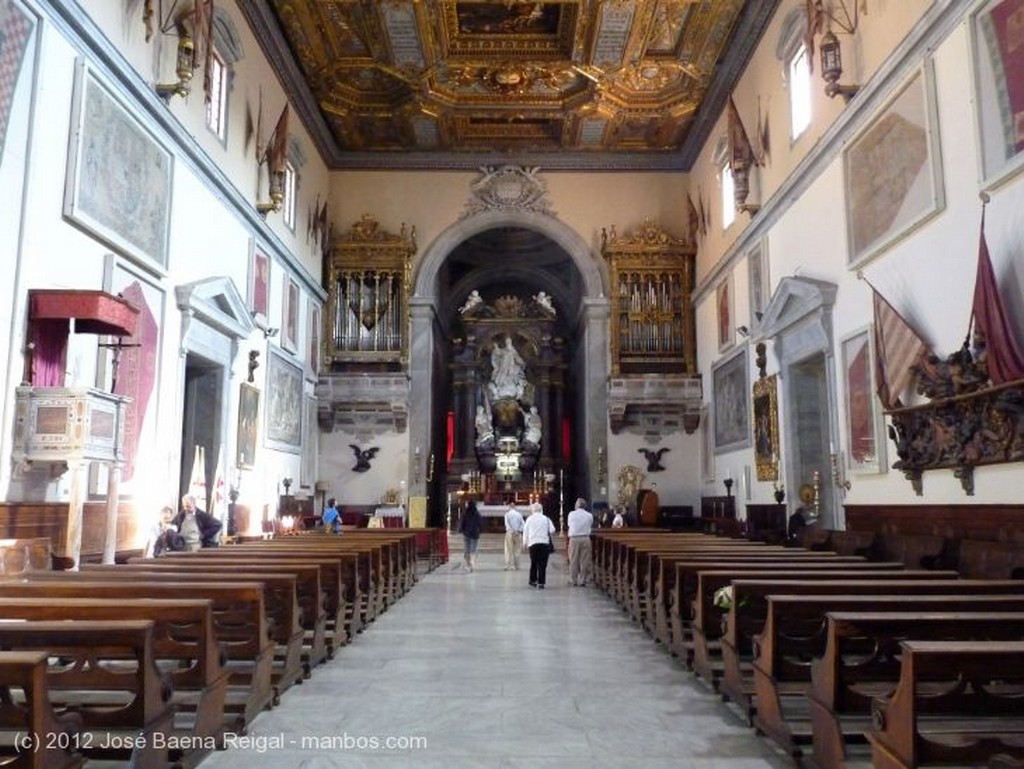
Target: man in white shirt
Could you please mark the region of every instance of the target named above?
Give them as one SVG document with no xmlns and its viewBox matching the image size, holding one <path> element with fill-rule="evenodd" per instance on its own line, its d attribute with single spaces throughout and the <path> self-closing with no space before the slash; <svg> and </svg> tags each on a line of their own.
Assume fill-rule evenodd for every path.
<svg viewBox="0 0 1024 769">
<path fill-rule="evenodd" d="M 568 514 L 567 520 L 569 543 L 569 577 L 571 585 L 585 586 L 592 580 L 592 550 L 590 537 L 593 524 L 593 515 L 585 509 L 586 501 L 580 497 L 576 502 L 576 508 Z"/>
<path fill-rule="evenodd" d="M 524 519 L 513 503 L 504 516 L 505 529 L 504 550 L 504 568 L 507 572 L 510 568 L 519 570 L 519 553 L 522 548 L 522 533 L 524 525 Z"/>
<path fill-rule="evenodd" d="M 544 590 L 546 582 L 546 571 L 548 560 L 551 550 L 551 538 L 555 531 L 553 523 L 543 512 L 540 504 L 533 504 L 531 508 L 531 512 L 525 522 L 523 535 L 524 545 L 529 551 L 531 559 L 530 578 L 529 585 Z"/>
</svg>

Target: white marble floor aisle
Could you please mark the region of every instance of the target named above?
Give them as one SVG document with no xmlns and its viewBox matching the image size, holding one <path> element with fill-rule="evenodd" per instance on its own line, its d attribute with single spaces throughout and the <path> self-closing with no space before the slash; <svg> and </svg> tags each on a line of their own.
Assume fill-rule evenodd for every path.
<svg viewBox="0 0 1024 769">
<path fill-rule="evenodd" d="M 253 744 L 217 753 L 203 762 L 200 769 L 328 769 L 332 767 L 472 769 L 661 769 L 781 769 L 792 764 L 755 735 L 726 706 L 658 647 L 602 593 L 567 586 L 562 557 L 552 559 L 546 592 L 527 587 L 527 570 L 503 572 L 500 553 L 482 552 L 476 573 L 467 574 L 450 564 L 422 578 L 416 587 L 303 684 L 285 693 L 280 706 L 257 717 L 249 732 Z"/>
</svg>

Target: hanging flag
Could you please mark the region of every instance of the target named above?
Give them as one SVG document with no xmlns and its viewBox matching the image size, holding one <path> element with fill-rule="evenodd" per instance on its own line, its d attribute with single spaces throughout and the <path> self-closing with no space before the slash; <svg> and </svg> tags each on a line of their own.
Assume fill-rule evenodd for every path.
<svg viewBox="0 0 1024 769">
<path fill-rule="evenodd" d="M 273 173 L 281 173 L 285 170 L 289 112 L 289 105 L 286 104 L 279 118 L 267 148 L 269 170 Z"/>
<path fill-rule="evenodd" d="M 256 130 L 255 123 L 255 119 L 252 112 L 252 105 L 246 100 L 246 108 L 244 134 L 244 152 L 247 153 L 250 145 L 255 135 Z"/>
<path fill-rule="evenodd" d="M 885 408 L 890 409 L 902 406 L 900 396 L 910 385 L 914 375 L 911 368 L 928 354 L 928 346 L 902 317 L 873 287 L 873 295 L 876 383 L 877 393 Z"/>
<path fill-rule="evenodd" d="M 317 218 L 317 230 L 319 241 L 326 249 L 328 240 L 329 226 L 327 220 L 327 202 L 325 198 L 319 210 Z"/>
<path fill-rule="evenodd" d="M 699 188 L 698 193 L 698 202 L 700 225 L 700 232 L 701 236 L 705 236 L 707 233 L 710 226 L 709 216 L 708 215 L 705 208 L 702 191 Z"/>
<path fill-rule="evenodd" d="M 994 385 L 1024 378 L 1024 360 L 1001 301 L 984 231 L 984 211 L 983 207 L 978 261 L 972 311 L 975 327 L 983 338 L 987 355 L 988 375 Z"/>
<path fill-rule="evenodd" d="M 213 83 L 213 17 L 214 13 L 213 0 L 196 0 L 195 10 L 196 18 L 195 36 L 197 45 L 194 50 L 193 70 L 197 68 L 201 58 L 204 69 L 203 87 L 205 104 L 209 105 L 212 101 Z"/>
<path fill-rule="evenodd" d="M 153 17 L 154 15 L 153 0 L 144 0 L 143 15 L 143 22 L 145 29 L 145 42 L 148 43 L 151 41 L 154 31 Z"/>
<path fill-rule="evenodd" d="M 699 214 L 690 194 L 687 192 L 687 210 L 689 233 L 692 240 L 696 243 L 700 228 Z"/>
<path fill-rule="evenodd" d="M 748 168 L 754 161 L 754 153 L 747 133 L 732 96 L 730 95 L 727 106 L 727 115 L 730 161 L 730 167 L 734 170 L 740 170 Z"/>
<path fill-rule="evenodd" d="M 755 149 L 755 161 L 757 165 L 763 167 L 766 163 L 770 155 L 770 132 L 767 111 L 762 117 L 761 105 L 761 101 L 759 96 L 758 103 L 756 132 L 755 139 L 758 145 Z"/>
<path fill-rule="evenodd" d="M 201 505 L 205 506 L 207 502 L 207 491 L 205 457 L 205 451 L 204 447 L 196 444 L 194 452 L 194 460 L 188 493 L 196 499 L 197 505 Z"/>
<path fill-rule="evenodd" d="M 809 70 L 813 75 L 814 67 L 814 63 L 815 45 L 814 40 L 815 36 L 823 30 L 823 10 L 821 6 L 821 0 L 806 0 L 806 17 L 807 23 L 803 40 L 807 53 Z"/>
</svg>

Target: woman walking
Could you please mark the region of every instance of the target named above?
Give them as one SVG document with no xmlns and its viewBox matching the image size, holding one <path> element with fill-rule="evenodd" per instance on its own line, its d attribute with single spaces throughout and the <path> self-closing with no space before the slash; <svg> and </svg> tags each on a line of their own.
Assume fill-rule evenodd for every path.
<svg viewBox="0 0 1024 769">
<path fill-rule="evenodd" d="M 477 508 L 476 502 L 471 500 L 468 504 L 459 525 L 459 529 L 463 536 L 464 542 L 464 560 L 468 572 L 473 572 L 475 567 L 475 558 L 482 528 L 482 518 Z"/>
</svg>

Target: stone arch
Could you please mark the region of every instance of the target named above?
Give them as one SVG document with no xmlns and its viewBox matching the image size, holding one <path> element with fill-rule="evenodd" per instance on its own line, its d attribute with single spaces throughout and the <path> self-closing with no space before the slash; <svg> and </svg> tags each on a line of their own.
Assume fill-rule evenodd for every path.
<svg viewBox="0 0 1024 769">
<path fill-rule="evenodd" d="M 606 277 L 599 261 L 593 257 L 591 248 L 576 232 L 558 219 L 547 214 L 522 210 L 495 210 L 473 215 L 457 221 L 444 230 L 428 247 L 417 268 L 414 283 L 413 298 L 423 299 L 435 296 L 437 277 L 446 258 L 456 246 L 476 234 L 498 227 L 519 227 L 543 234 L 565 251 L 572 259 L 582 278 L 585 298 L 605 298 Z"/>
<path fill-rule="evenodd" d="M 517 227 L 531 230 L 547 237 L 570 257 L 581 277 L 581 297 L 578 321 L 581 333 L 579 343 L 583 346 L 581 395 L 587 407 L 581 409 L 586 445 L 602 445 L 607 428 L 608 324 L 610 305 L 607 294 L 607 275 L 601 262 L 584 239 L 565 223 L 548 214 L 525 210 L 490 210 L 463 218 L 444 229 L 427 248 L 415 271 L 410 307 L 411 318 L 409 367 L 410 385 L 409 437 L 431 435 L 431 416 L 434 406 L 432 384 L 434 380 L 435 338 L 440 313 L 438 279 L 446 259 L 459 244 L 477 234 L 498 227 Z M 598 451 L 586 452 L 587 481 L 598 477 Z M 410 494 L 426 494 L 427 489 L 422 476 L 409 478 Z M 593 493 L 581 486 L 583 494 Z"/>
</svg>

